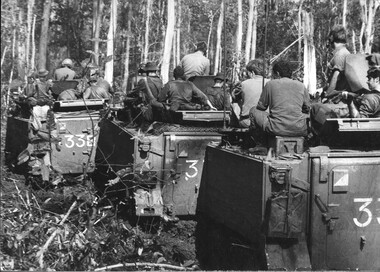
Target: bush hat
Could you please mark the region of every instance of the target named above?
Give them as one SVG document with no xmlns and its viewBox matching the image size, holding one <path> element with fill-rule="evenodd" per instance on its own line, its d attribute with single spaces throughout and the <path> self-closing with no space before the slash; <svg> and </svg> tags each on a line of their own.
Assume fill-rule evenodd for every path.
<svg viewBox="0 0 380 272">
<path fill-rule="evenodd" d="M 49 73 L 46 69 L 40 69 L 38 72 L 38 76 L 41 77 L 47 76 Z"/>
<path fill-rule="evenodd" d="M 222 73 L 217 73 L 217 74 L 214 79 L 215 80 L 219 80 L 224 81 L 225 79 L 224 74 Z M 228 79 L 225 80 L 228 81 Z"/>
<path fill-rule="evenodd" d="M 157 71 L 157 67 L 153 62 L 149 62 L 141 69 L 146 72 Z"/>
</svg>

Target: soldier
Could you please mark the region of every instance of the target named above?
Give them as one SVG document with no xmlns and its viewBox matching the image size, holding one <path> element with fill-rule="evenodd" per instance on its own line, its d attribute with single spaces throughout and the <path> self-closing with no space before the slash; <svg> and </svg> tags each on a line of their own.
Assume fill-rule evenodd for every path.
<svg viewBox="0 0 380 272">
<path fill-rule="evenodd" d="M 219 73 L 215 76 L 214 81 L 215 83 L 213 87 L 208 87 L 205 91 L 205 93 L 210 101 L 212 105 L 214 105 L 217 110 L 224 110 L 224 108 L 228 110 L 230 109 L 231 105 L 231 98 L 230 94 L 226 90 L 226 95 L 224 94 L 223 83 L 225 79 L 223 74 Z M 224 87 L 227 88 L 227 86 Z"/>
<path fill-rule="evenodd" d="M 207 52 L 207 46 L 205 42 L 200 42 L 198 44 L 195 52 L 184 56 L 181 61 L 180 65 L 184 70 L 185 75 L 186 79 L 189 79 L 190 77 L 197 76 L 209 75 L 210 69 L 210 60 L 205 57 Z"/>
<path fill-rule="evenodd" d="M 174 70 L 173 73 L 175 80 L 167 83 L 162 90 L 159 95 L 158 102 L 164 102 L 168 101 L 170 105 L 170 111 L 183 110 L 201 110 L 201 105 L 194 102 L 194 98 L 199 100 L 203 106 L 207 106 L 213 110 L 217 110 L 211 103 L 206 95 L 200 90 L 191 82 L 185 80 L 184 70 L 181 66 L 177 66 Z"/>
<path fill-rule="evenodd" d="M 380 117 L 380 67 L 373 67 L 368 70 L 367 75 L 368 80 L 367 82 L 369 87 L 370 93 L 361 95 L 358 98 L 355 94 L 344 91 L 342 93 L 342 97 L 345 103 L 347 103 L 350 115 L 350 117 L 355 118 L 359 118 Z"/>
<path fill-rule="evenodd" d="M 308 92 L 303 83 L 291 79 L 292 74 L 292 70 L 289 63 L 284 61 L 278 61 L 273 67 L 273 75 L 277 78 L 268 82 L 265 86 L 258 102 L 257 107 L 251 109 L 250 114 L 251 123 L 250 125 L 256 141 L 261 144 L 266 133 L 271 135 L 286 136 L 305 136 L 308 134 L 307 125 L 307 120 L 310 107 L 310 101 Z M 265 111 L 269 108 L 269 112 Z"/>
<path fill-rule="evenodd" d="M 74 66 L 72 60 L 70 59 L 64 59 L 62 62 L 62 67 L 58 69 L 54 72 L 54 80 L 60 81 L 65 80 L 73 80 L 76 74 L 74 70 L 72 70 L 73 66 Z"/>
<path fill-rule="evenodd" d="M 259 59 L 254 59 L 249 62 L 246 67 L 246 79 L 240 85 L 238 89 L 238 93 L 234 90 L 232 96 L 236 103 L 233 103 L 232 106 L 234 115 L 238 120 L 238 126 L 248 128 L 250 124 L 249 113 L 252 107 L 256 107 L 262 92 L 263 80 L 263 60 Z M 267 82 L 267 80 L 264 81 Z"/>
</svg>

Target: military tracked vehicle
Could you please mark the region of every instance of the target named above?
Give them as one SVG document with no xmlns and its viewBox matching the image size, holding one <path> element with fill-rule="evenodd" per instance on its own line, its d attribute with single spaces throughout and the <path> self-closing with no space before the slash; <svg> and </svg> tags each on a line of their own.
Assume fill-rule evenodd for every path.
<svg viewBox="0 0 380 272">
<path fill-rule="evenodd" d="M 112 117 L 102 120 L 96 159 L 96 169 L 94 178 L 98 187 L 108 195 L 118 195 L 122 202 L 126 202 L 127 207 L 132 208 L 131 212 L 136 216 L 160 216 L 169 220 L 179 216 L 195 215 L 206 145 L 212 142 L 220 142 L 222 134 L 218 132 L 229 119 L 229 112 L 204 110 L 182 111 L 175 112 L 173 116 L 174 123 L 155 122 L 143 130 L 134 124 L 134 116 L 139 116 L 133 110 L 134 106 L 127 106 L 115 112 Z M 193 83 L 202 90 L 214 84 L 213 76 L 203 76 L 192 78 Z M 127 98 L 126 103 L 130 103 Z"/>
<path fill-rule="evenodd" d="M 100 127 L 97 125 L 101 117 L 100 113 L 106 101 L 101 99 L 89 100 L 79 100 L 55 101 L 38 112 L 33 110 L 26 100 L 15 99 L 16 105 L 9 115 L 7 121 L 7 129 L 5 149 L 5 156 L 6 162 L 14 171 L 25 175 L 28 179 L 41 180 L 56 184 L 67 178 L 90 174 L 95 170 L 95 156 Z M 53 85 L 53 95 L 57 95 L 67 89 L 74 89 L 79 81 L 55 81 Z"/>
<path fill-rule="evenodd" d="M 334 132 L 323 145 L 309 146 L 303 138 L 295 137 L 273 137 L 268 140 L 267 153 L 261 155 L 236 145 L 207 145 L 199 194 L 197 209 L 198 224 L 196 234 L 197 255 L 203 269 L 222 270 L 365 270 L 380 270 L 380 264 L 380 136 L 380 118 L 368 118 L 356 119 L 347 118 L 343 119 L 331 119 L 326 122 L 334 128 Z"/>
</svg>

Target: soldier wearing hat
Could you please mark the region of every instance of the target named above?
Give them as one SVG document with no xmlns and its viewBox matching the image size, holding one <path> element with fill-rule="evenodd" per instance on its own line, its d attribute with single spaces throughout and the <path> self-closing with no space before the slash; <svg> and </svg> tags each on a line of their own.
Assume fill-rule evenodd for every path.
<svg viewBox="0 0 380 272">
<path fill-rule="evenodd" d="M 199 44 L 198 42 L 195 52 L 184 56 L 181 61 L 180 65 L 184 70 L 186 79 L 189 79 L 190 77 L 197 76 L 209 75 L 210 69 L 210 60 L 206 57 L 207 49 L 207 44 L 204 42 L 200 42 Z"/>
<path fill-rule="evenodd" d="M 212 105 L 214 105 L 217 110 L 225 110 L 223 109 L 229 110 L 231 105 L 231 97 L 230 95 L 227 91 L 225 96 L 223 85 L 225 78 L 223 74 L 219 73 L 215 76 L 214 80 L 215 84 L 211 87 L 208 87 L 205 91 L 205 93 L 210 101 Z M 227 81 L 226 79 L 226 85 L 227 83 L 228 79 Z"/>
<path fill-rule="evenodd" d="M 52 85 L 51 80 L 47 80 L 47 75 L 50 73 L 45 69 L 40 69 L 37 74 L 37 78 L 28 88 L 26 95 L 28 98 L 29 104 L 34 105 L 38 104 L 39 105 L 46 105 L 52 98 L 51 91 L 51 87 Z M 31 78 L 30 81 L 31 83 Z"/>
<path fill-rule="evenodd" d="M 74 70 L 72 70 L 73 66 L 74 66 L 72 60 L 67 58 L 62 61 L 62 67 L 57 69 L 56 70 L 54 73 L 54 80 L 60 81 L 65 80 L 73 80 L 76 74 Z"/>
</svg>

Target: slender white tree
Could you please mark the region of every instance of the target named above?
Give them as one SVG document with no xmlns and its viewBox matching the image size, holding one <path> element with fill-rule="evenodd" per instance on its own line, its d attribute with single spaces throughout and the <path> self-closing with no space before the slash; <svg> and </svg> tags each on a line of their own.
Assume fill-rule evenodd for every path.
<svg viewBox="0 0 380 272">
<path fill-rule="evenodd" d="M 167 19 L 168 17 L 165 37 L 164 50 L 161 69 L 161 77 L 164 84 L 168 82 L 169 78 L 170 61 L 173 38 L 174 34 L 175 18 L 175 7 L 174 0 L 168 0 L 167 3 Z"/>
</svg>

